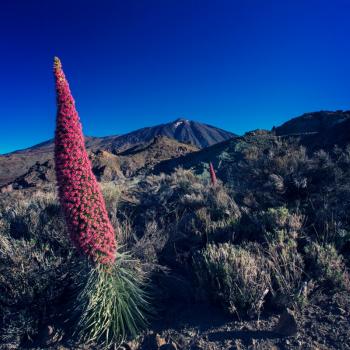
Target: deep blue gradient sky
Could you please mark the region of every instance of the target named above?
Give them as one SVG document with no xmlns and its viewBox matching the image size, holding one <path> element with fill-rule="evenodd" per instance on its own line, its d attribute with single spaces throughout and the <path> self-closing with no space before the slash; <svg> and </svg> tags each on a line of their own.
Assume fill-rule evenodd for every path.
<svg viewBox="0 0 350 350">
<path fill-rule="evenodd" d="M 1 78 L 0 83 L 0 154 L 26 147 L 53 137 L 55 117 L 55 100 L 52 70 L 53 56 L 59 56 L 71 86 L 83 124 L 85 134 L 99 136 L 124 133 L 138 128 L 167 122 L 180 117 L 197 120 L 239 133 L 256 128 L 270 128 L 305 112 L 320 110 L 350 109 L 350 0 L 150 0 L 20 0 L 5 0 L 0 3 Z"/>
</svg>

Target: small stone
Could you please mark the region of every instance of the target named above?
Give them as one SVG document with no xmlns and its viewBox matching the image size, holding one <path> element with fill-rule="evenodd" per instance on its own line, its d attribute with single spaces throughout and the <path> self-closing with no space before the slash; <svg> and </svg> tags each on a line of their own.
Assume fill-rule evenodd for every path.
<svg viewBox="0 0 350 350">
<path fill-rule="evenodd" d="M 171 343 L 165 344 L 160 347 L 159 350 L 178 350 L 176 344 L 172 342 Z"/>
<path fill-rule="evenodd" d="M 342 315 L 346 314 L 346 312 L 343 308 L 339 307 L 338 306 L 338 310 L 341 315 Z"/>
<path fill-rule="evenodd" d="M 196 340 L 192 345 L 190 348 L 192 350 L 204 350 L 204 347 L 202 345 L 202 341 L 200 340 Z"/>
<path fill-rule="evenodd" d="M 159 350 L 161 347 L 163 350 L 163 346 L 166 345 L 166 340 L 159 335 L 158 333 L 155 333 L 152 331 L 145 336 L 142 342 L 140 349 L 147 350 Z"/>
<path fill-rule="evenodd" d="M 141 349 L 144 350 L 158 350 L 159 348 L 157 344 L 157 341 L 156 336 L 152 331 L 144 337 L 141 345 Z"/>
<path fill-rule="evenodd" d="M 156 334 L 156 341 L 158 348 L 160 348 L 164 345 L 166 345 L 166 340 L 163 338 L 158 334 Z"/>
<path fill-rule="evenodd" d="M 63 333 L 61 330 L 57 330 L 52 326 L 48 325 L 46 328 L 42 329 L 39 335 L 40 343 L 46 346 L 49 346 L 57 343 L 61 341 L 63 337 Z"/>
<path fill-rule="evenodd" d="M 284 336 L 292 336 L 296 334 L 298 330 L 297 324 L 294 316 L 290 310 L 286 309 L 280 316 L 279 320 L 276 326 L 273 330 L 273 331 L 279 335 Z"/>
<path fill-rule="evenodd" d="M 11 184 L 7 184 L 9 185 L 6 185 L 0 188 L 0 193 L 8 193 L 13 191 L 13 185 Z"/>
<path fill-rule="evenodd" d="M 121 349 L 130 350 L 137 350 L 139 345 L 137 341 L 135 340 L 133 340 L 126 343 L 124 343 L 121 345 Z"/>
</svg>

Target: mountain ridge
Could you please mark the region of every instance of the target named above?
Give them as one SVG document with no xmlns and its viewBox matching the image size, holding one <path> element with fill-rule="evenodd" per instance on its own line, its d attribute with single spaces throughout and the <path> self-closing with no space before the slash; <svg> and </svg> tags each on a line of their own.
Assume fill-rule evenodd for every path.
<svg viewBox="0 0 350 350">
<path fill-rule="evenodd" d="M 305 113 L 300 116 L 291 119 L 279 126 L 273 129 L 277 136 L 282 136 L 286 135 L 312 133 L 321 132 L 347 120 L 350 119 L 350 110 L 348 111 L 339 110 L 335 111 L 330 111 L 322 110 L 320 111 Z"/>
<path fill-rule="evenodd" d="M 183 118 L 178 118 L 173 121 L 152 126 L 148 126 L 141 128 L 122 134 L 116 134 L 104 136 L 91 136 L 85 135 L 85 140 L 87 148 L 95 148 L 99 146 L 109 144 L 110 147 L 115 147 L 114 151 L 125 148 L 123 145 L 128 139 L 131 144 L 150 141 L 156 136 L 166 136 L 177 140 L 184 143 L 191 143 L 200 148 L 206 147 L 229 138 L 237 136 L 235 133 L 207 124 Z M 2 154 L 0 154 L 0 157 L 15 154 L 24 153 L 35 150 L 36 151 L 53 151 L 53 145 L 54 139 L 49 139 L 25 148 L 16 150 Z M 187 131 L 192 128 L 191 133 L 186 135 L 181 133 L 184 129 Z M 201 133 L 205 133 L 204 137 Z"/>
<path fill-rule="evenodd" d="M 96 173 L 102 181 L 112 180 L 120 176 L 132 176 L 147 172 L 168 171 L 180 165 L 187 167 L 192 163 L 208 163 L 214 155 L 233 141 L 252 135 L 258 138 L 269 138 L 273 136 L 277 138 L 296 138 L 301 145 L 306 146 L 309 152 L 319 149 L 330 150 L 336 145 L 342 147 L 349 144 L 350 126 L 350 111 L 339 111 L 322 111 L 307 113 L 294 118 L 271 130 L 259 130 L 251 131 L 240 137 L 212 126 L 180 118 L 172 122 L 139 129 L 123 135 L 99 137 L 86 137 L 86 146 L 95 163 Z M 53 179 L 52 175 L 45 173 L 53 169 L 53 141 L 46 141 L 29 148 L 4 155 L 0 155 L 0 187 L 13 182 L 21 183 L 30 182 L 35 183 L 37 178 L 40 183 L 42 178 Z M 201 146 L 192 145 L 195 143 Z M 191 154 L 197 152 L 195 156 Z"/>
<path fill-rule="evenodd" d="M 95 151 L 88 150 L 93 172 L 98 180 L 103 182 L 113 181 L 141 174 L 152 171 L 154 166 L 161 161 L 179 157 L 186 154 L 195 152 L 199 150 L 196 146 L 181 143 L 173 139 L 168 138 L 165 136 L 158 136 L 150 142 L 135 147 L 130 151 L 128 150 L 123 153 L 116 155 L 102 149 Z M 55 177 L 54 160 L 51 158 L 42 162 L 37 162 L 33 165 L 24 173 L 16 177 L 6 184 L 0 187 L 6 191 L 14 189 L 24 189 L 44 186 L 50 183 L 55 183 Z"/>
<path fill-rule="evenodd" d="M 123 135 L 99 137 L 85 136 L 87 150 L 94 152 L 103 150 L 115 155 L 122 153 L 131 148 L 145 146 L 155 138 L 163 136 L 194 147 L 192 150 L 205 147 L 231 138 L 237 136 L 232 133 L 207 124 L 180 118 L 175 121 L 150 127 L 145 127 Z M 24 175 L 37 163 L 42 164 L 53 158 L 54 145 L 53 140 L 40 143 L 28 148 L 22 150 L 18 150 L 4 155 L 0 155 L 0 186 L 7 184 Z M 176 152 L 177 146 L 172 145 L 173 149 L 168 148 L 165 153 L 169 152 L 170 159 Z M 167 153 L 162 157 L 158 157 L 163 160 L 167 157 Z"/>
</svg>

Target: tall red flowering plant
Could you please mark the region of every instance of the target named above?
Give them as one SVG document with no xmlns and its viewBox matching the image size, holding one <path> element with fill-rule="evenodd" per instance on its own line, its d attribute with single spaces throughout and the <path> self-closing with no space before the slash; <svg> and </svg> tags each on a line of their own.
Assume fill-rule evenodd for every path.
<svg viewBox="0 0 350 350">
<path fill-rule="evenodd" d="M 132 258 L 129 253 L 118 250 L 113 228 L 109 220 L 101 191 L 92 170 L 85 147 L 82 129 L 72 96 L 59 59 L 55 57 L 54 66 L 54 72 L 57 96 L 57 116 L 55 138 L 55 159 L 56 173 L 60 203 L 63 209 L 71 238 L 77 248 L 83 253 L 89 257 L 93 264 L 88 264 L 90 268 L 86 284 L 81 289 L 76 301 L 76 309 L 80 312 L 80 316 L 76 331 L 84 342 L 100 342 L 108 348 L 113 344 L 115 348 L 129 335 L 136 336 L 139 330 L 147 324 L 145 316 L 149 307 L 147 295 L 144 291 L 145 275 L 140 262 Z"/>
<path fill-rule="evenodd" d="M 55 164 L 60 202 L 64 212 L 70 236 L 76 247 L 94 261 L 103 264 L 113 264 L 116 256 L 116 241 L 114 231 L 108 217 L 103 197 L 96 179 L 92 171 L 90 162 L 85 147 L 81 124 L 69 86 L 64 74 L 60 60 L 55 57 L 54 64 L 54 70 L 57 98 L 57 113 L 55 139 Z"/>
<path fill-rule="evenodd" d="M 210 176 L 212 185 L 215 186 L 217 182 L 217 180 L 214 168 L 212 162 L 210 162 L 209 165 Z"/>
</svg>

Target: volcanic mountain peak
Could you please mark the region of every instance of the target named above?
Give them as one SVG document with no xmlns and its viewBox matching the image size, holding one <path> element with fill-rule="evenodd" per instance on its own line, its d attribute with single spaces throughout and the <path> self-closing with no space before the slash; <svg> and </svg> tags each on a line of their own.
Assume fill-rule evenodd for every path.
<svg viewBox="0 0 350 350">
<path fill-rule="evenodd" d="M 170 124 L 174 124 L 172 125 L 176 128 L 181 125 L 188 124 L 189 124 L 189 120 L 182 118 L 178 118 L 180 119 L 176 119 L 176 120 Z"/>
<path fill-rule="evenodd" d="M 113 145 L 116 149 L 123 150 L 127 149 L 123 145 L 127 144 L 127 145 L 150 141 L 155 137 L 159 135 L 174 139 L 180 142 L 192 144 L 200 148 L 206 147 L 231 138 L 237 136 L 230 132 L 217 128 L 213 126 L 182 118 L 180 118 L 171 122 L 151 127 L 146 127 L 124 135 L 114 139 Z"/>
</svg>

